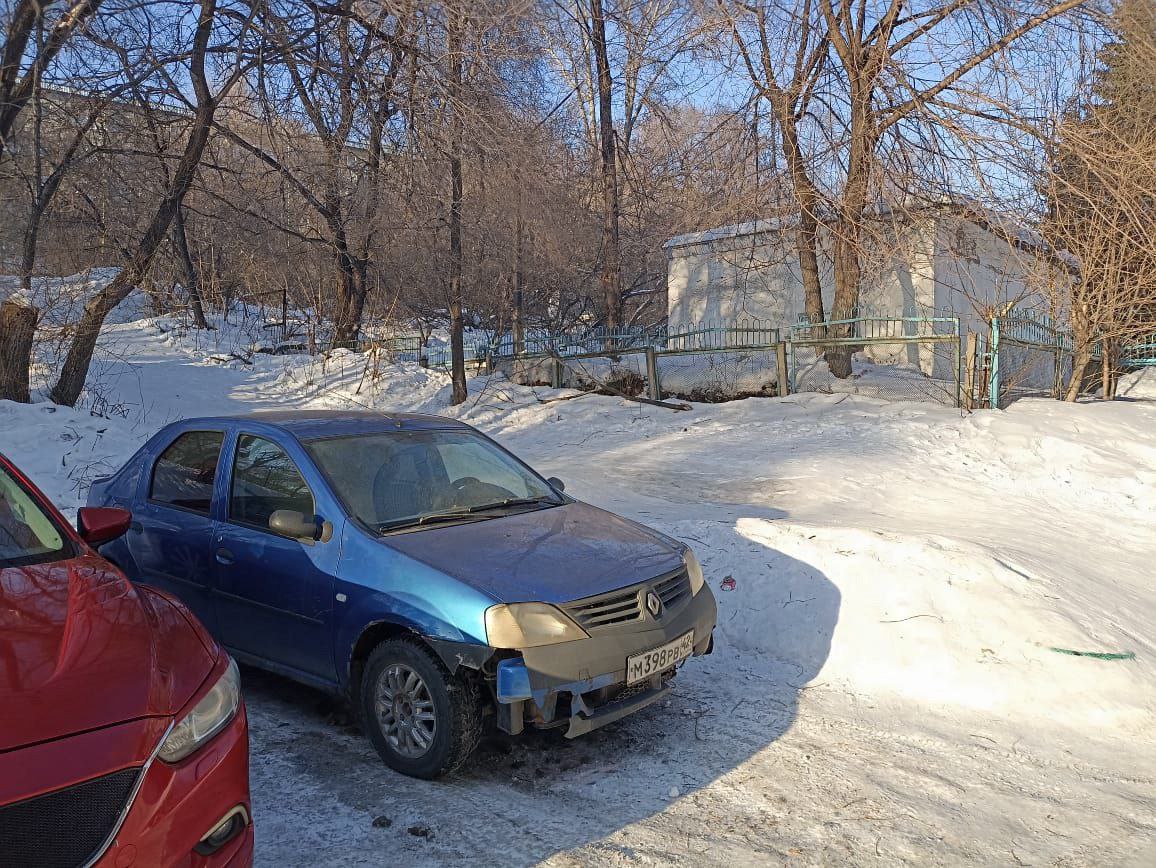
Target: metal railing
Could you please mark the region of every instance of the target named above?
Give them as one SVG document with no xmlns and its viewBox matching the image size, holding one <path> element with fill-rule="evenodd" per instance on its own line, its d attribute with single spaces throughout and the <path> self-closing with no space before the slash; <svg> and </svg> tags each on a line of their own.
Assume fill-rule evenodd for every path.
<svg viewBox="0 0 1156 868">
<path fill-rule="evenodd" d="M 1156 332 L 1133 343 L 1125 345 L 1121 351 L 1121 361 L 1125 364 L 1132 367 L 1156 367 Z"/>
<path fill-rule="evenodd" d="M 855 393 L 890 400 L 921 400 L 960 406 L 962 398 L 960 326 L 959 317 L 943 315 L 908 316 L 872 313 L 863 316 L 812 323 L 805 316 L 789 329 L 791 392 Z M 833 353 L 852 354 L 852 376 L 839 378 L 831 372 L 830 361 Z"/>
</svg>

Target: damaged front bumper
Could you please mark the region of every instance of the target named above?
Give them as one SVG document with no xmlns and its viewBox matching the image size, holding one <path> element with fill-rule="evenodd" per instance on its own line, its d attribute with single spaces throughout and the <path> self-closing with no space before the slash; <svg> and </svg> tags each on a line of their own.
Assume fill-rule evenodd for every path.
<svg viewBox="0 0 1156 868">
<path fill-rule="evenodd" d="M 716 604 L 709 587 L 704 587 L 676 611 L 645 620 L 592 632 L 589 638 L 521 650 L 521 656 L 501 660 L 497 666 L 495 689 L 499 729 L 511 734 L 521 733 L 526 725 L 547 728 L 566 726 L 565 737 L 573 738 L 637 712 L 664 697 L 669 691 L 667 683 L 675 672 L 673 667 L 627 687 L 626 682 L 627 658 L 662 646 L 693 630 L 693 656 L 711 653 L 717 614 Z"/>
</svg>

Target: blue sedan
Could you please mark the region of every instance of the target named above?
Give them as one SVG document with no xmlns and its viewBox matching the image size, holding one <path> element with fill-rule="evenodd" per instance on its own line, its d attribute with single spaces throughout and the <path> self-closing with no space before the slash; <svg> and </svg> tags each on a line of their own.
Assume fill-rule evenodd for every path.
<svg viewBox="0 0 1156 868">
<path fill-rule="evenodd" d="M 157 585 L 181 597 L 237 659 L 350 698 L 382 760 L 402 773 L 430 779 L 454 769 L 468 757 L 488 724 L 515 735 L 527 727 L 563 727 L 572 738 L 637 711 L 663 697 L 678 666 L 711 649 L 717 607 L 692 550 L 672 538 L 567 496 L 561 480 L 544 479 L 499 445 L 464 423 L 432 416 L 349 412 L 281 412 L 187 420 L 164 427 L 114 475 L 93 482 L 89 505 L 127 507 L 134 514 L 130 532 L 102 550 L 135 581 Z"/>
</svg>

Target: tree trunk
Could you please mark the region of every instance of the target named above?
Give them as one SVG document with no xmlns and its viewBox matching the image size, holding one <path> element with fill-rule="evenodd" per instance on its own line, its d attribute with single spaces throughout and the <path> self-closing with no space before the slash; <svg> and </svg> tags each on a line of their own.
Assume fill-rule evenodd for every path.
<svg viewBox="0 0 1156 868">
<path fill-rule="evenodd" d="M 338 274 L 338 310 L 335 319 L 334 336 L 332 344 L 336 347 L 355 348 L 360 335 L 360 328 L 366 294 L 366 264 L 355 259 L 348 249 L 344 228 L 339 225 L 334 228 L 336 255 L 336 266 Z"/>
<path fill-rule="evenodd" d="M 818 244 L 818 224 L 814 216 L 805 209 L 800 213 L 800 224 L 797 234 L 797 254 L 803 286 L 805 310 L 809 323 L 825 335 L 825 328 L 821 327 L 825 320 L 825 315 L 817 250 Z"/>
<path fill-rule="evenodd" d="M 863 220 L 867 207 L 873 146 L 869 141 L 852 142 L 847 182 L 834 231 L 833 246 L 834 281 L 835 285 L 831 313 L 831 321 L 847 321 L 858 317 L 862 276 L 861 255 L 863 240 Z M 854 346 L 846 342 L 829 347 L 826 355 L 828 366 L 833 376 L 844 380 L 851 376 Z M 846 341 L 854 337 L 854 324 L 848 321 L 828 329 L 830 336 Z"/>
<path fill-rule="evenodd" d="M 197 99 L 197 106 L 183 153 L 164 196 L 129 262 L 110 283 L 86 304 L 56 383 L 51 392 L 51 399 L 58 404 L 74 406 L 83 390 L 98 337 L 106 317 L 131 291 L 146 274 L 157 251 L 167 235 L 175 215 L 192 183 L 209 137 L 217 105 L 209 90 L 204 64 L 216 9 L 216 0 L 202 0 L 190 58 L 190 74 Z"/>
<path fill-rule="evenodd" d="M 601 285 L 606 326 L 608 330 L 618 329 L 622 320 L 622 298 L 619 235 L 620 210 L 616 163 L 616 145 L 612 111 L 612 81 L 606 41 L 605 13 L 602 0 L 591 0 L 592 21 L 591 38 L 597 70 L 599 109 L 599 131 L 603 204 L 602 253 Z"/>
<path fill-rule="evenodd" d="M 515 354 L 522 354 L 525 348 L 524 333 L 524 243 L 523 237 L 525 230 L 520 197 L 515 226 L 515 256 L 513 276 L 512 299 L 512 316 L 513 350 Z"/>
<path fill-rule="evenodd" d="M 9 400 L 27 403 L 30 399 L 30 363 L 38 313 L 34 307 L 9 300 L 0 305 L 0 400 Z"/>
<path fill-rule="evenodd" d="M 1067 402 L 1074 402 L 1078 399 L 1088 372 L 1093 363 L 1090 345 L 1080 341 L 1074 351 L 1071 376 L 1063 399 Z"/>
<path fill-rule="evenodd" d="M 807 172 L 798 137 L 794 109 L 781 92 L 776 92 L 770 101 L 781 131 L 781 144 L 786 159 L 790 180 L 799 206 L 799 226 L 796 236 L 796 250 L 803 285 L 805 310 L 810 324 L 826 334 L 822 327 L 825 317 L 818 253 L 820 197 Z"/>
<path fill-rule="evenodd" d="M 1101 396 L 1102 400 L 1114 400 L 1115 394 L 1115 366 L 1113 362 L 1115 356 L 1111 342 L 1106 339 L 1101 342 Z"/>
<path fill-rule="evenodd" d="M 463 64 L 462 51 L 463 15 L 456 3 L 451 10 L 448 39 L 450 69 L 449 88 L 452 102 L 450 156 L 451 196 L 449 231 L 450 258 L 449 295 L 452 393 L 452 403 L 457 406 L 468 398 L 464 357 L 464 329 L 462 305 L 462 200 L 463 194 L 462 157 L 463 137 L 461 112 Z"/>
<path fill-rule="evenodd" d="M 206 319 L 200 289 L 200 279 L 189 249 L 183 207 L 177 209 L 173 224 L 173 240 L 184 271 L 185 289 L 193 317 L 194 327 L 201 329 L 207 329 L 211 328 Z"/>
<path fill-rule="evenodd" d="M 335 342 L 340 342 L 341 346 L 356 347 L 358 343 L 368 289 L 367 265 L 363 260 L 347 263 L 349 281 L 345 299 L 340 310 L 338 321 L 335 326 Z"/>
<path fill-rule="evenodd" d="M 831 314 L 831 321 L 852 320 L 857 314 L 861 276 L 857 224 L 852 221 L 840 221 L 833 244 L 835 290 Z M 853 348 L 849 343 L 832 344 L 827 350 L 826 358 L 831 375 L 841 379 L 851 377 Z M 845 341 L 853 337 L 853 323 L 844 322 L 828 328 L 829 336 Z"/>
</svg>

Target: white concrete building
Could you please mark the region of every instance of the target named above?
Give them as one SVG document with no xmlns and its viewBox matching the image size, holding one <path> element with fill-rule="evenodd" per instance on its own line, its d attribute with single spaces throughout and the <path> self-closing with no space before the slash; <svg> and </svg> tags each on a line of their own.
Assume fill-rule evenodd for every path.
<svg viewBox="0 0 1156 868">
<path fill-rule="evenodd" d="M 864 269 L 861 305 L 863 315 L 906 317 L 959 316 L 961 332 L 986 330 L 985 313 L 1034 294 L 1039 284 L 1032 276 L 1040 273 L 1039 245 L 1023 232 L 1012 233 L 993 222 L 930 210 L 926 216 L 878 219 Z M 758 221 L 674 237 L 664 244 L 668 254 L 668 329 L 674 333 L 702 323 L 728 324 L 751 320 L 784 330 L 800 321 L 805 312 L 803 290 L 795 249 L 794 225 L 783 221 Z M 825 308 L 829 312 L 834 288 L 830 258 L 820 257 Z M 829 237 L 820 246 L 829 251 Z"/>
</svg>

